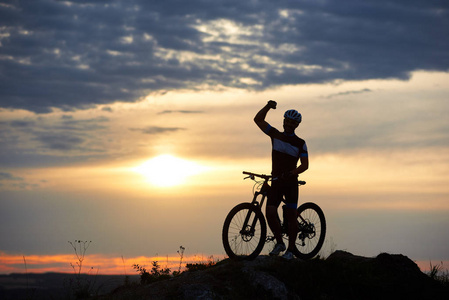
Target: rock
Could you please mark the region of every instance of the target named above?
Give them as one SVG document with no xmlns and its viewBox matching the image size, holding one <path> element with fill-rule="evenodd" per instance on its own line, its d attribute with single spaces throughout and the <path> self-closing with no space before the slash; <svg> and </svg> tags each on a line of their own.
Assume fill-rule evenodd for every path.
<svg viewBox="0 0 449 300">
<path fill-rule="evenodd" d="M 206 269 L 192 272 L 186 272 L 169 280 L 158 282 L 145 286 L 132 287 L 117 294 L 111 294 L 101 299 L 119 300 L 126 299 L 234 299 L 303 299 L 330 299 L 343 300 L 362 299 L 366 300 L 383 299 L 444 299 L 449 293 L 449 285 L 445 285 L 435 281 L 420 271 L 416 264 L 405 256 L 401 255 L 383 253 L 373 258 L 362 257 L 343 251 L 336 251 L 325 260 L 319 258 L 306 261 L 297 260 L 287 261 L 279 257 L 260 256 L 253 261 L 235 261 L 226 259 Z"/>
<path fill-rule="evenodd" d="M 254 289 L 261 289 L 272 296 L 273 299 L 288 299 L 288 291 L 284 283 L 279 280 L 273 276 L 270 275 L 264 272 L 259 271 L 246 267 L 242 271 L 248 274 L 250 282 Z"/>
<path fill-rule="evenodd" d="M 187 284 L 182 287 L 183 293 L 183 299 L 190 300 L 211 300 L 216 299 L 219 297 L 212 291 L 210 286 L 205 284 Z"/>
<path fill-rule="evenodd" d="M 396 254 L 381 253 L 377 257 L 371 258 L 357 256 L 344 251 L 336 251 L 326 260 L 335 268 L 339 270 L 341 275 L 338 279 L 340 285 L 345 286 L 354 293 L 365 299 L 436 299 L 444 293 L 441 285 L 433 280 L 428 276 L 420 271 L 419 267 L 414 262 L 404 255 Z M 449 292 L 447 285 L 445 291 Z"/>
</svg>

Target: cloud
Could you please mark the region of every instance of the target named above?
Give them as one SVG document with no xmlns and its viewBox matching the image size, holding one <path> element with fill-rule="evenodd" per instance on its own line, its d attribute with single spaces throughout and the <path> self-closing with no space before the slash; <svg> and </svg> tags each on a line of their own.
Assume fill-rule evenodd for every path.
<svg viewBox="0 0 449 300">
<path fill-rule="evenodd" d="M 19 177 L 12 174 L 8 172 L 0 172 L 0 189 L 22 189 L 20 190 L 39 187 L 39 184 L 31 182 L 27 182 L 23 177 Z M 42 184 L 45 181 L 41 181 Z"/>
<path fill-rule="evenodd" d="M 145 134 L 151 134 L 149 135 L 158 134 L 169 132 L 173 132 L 181 130 L 185 130 L 185 128 L 173 127 L 165 127 L 151 126 L 147 126 L 149 127 L 141 128 L 130 128 L 131 131 L 137 131 L 141 132 Z"/>
<path fill-rule="evenodd" d="M 131 0 L 127 1 L 87 1 L 77 2 L 40 0 L 0 4 L 0 108 L 22 109 L 45 114 L 55 108 L 69 111 L 120 101 L 134 102 L 149 94 L 181 89 L 197 90 L 230 87 L 258 90 L 289 84 L 300 84 L 383 78 L 409 79 L 410 72 L 418 70 L 449 71 L 449 5 L 443 1 L 358 1 L 348 0 L 342 5 L 333 1 L 215 1 L 208 4 L 201 0 L 193 0 L 188 2 Z"/>
<path fill-rule="evenodd" d="M 78 136 L 73 135 L 67 135 L 63 133 L 47 132 L 42 132 L 36 133 L 36 140 L 42 143 L 44 147 L 53 150 L 59 150 L 63 151 L 65 150 L 69 150 L 80 147 L 84 141 L 84 139 Z"/>
<path fill-rule="evenodd" d="M 194 114 L 203 113 L 203 111 L 199 111 L 185 110 L 165 110 L 158 113 L 159 114 L 168 114 L 175 113 L 190 114 Z"/>
<path fill-rule="evenodd" d="M 29 120 L 13 120 L 10 122 L 10 126 L 16 128 L 29 128 L 34 126 L 35 125 L 35 121 Z"/>
<path fill-rule="evenodd" d="M 5 180 L 21 181 L 24 179 L 20 177 L 17 177 L 13 175 L 10 173 L 4 172 L 0 172 L 0 181 Z"/>
<path fill-rule="evenodd" d="M 3 145 L 0 148 L 0 165 L 4 167 L 10 166 L 17 167 L 23 165 L 28 165 L 41 164 L 45 165 L 59 162 L 64 162 L 68 163 L 72 160 L 76 161 L 103 154 L 108 151 L 105 146 L 107 136 L 109 119 L 104 117 L 98 117 L 83 119 L 77 119 L 70 115 L 63 115 L 60 117 L 40 117 L 21 119 L 16 119 L 0 122 L 0 141 Z"/>
<path fill-rule="evenodd" d="M 109 122 L 109 118 L 103 117 L 98 117 L 87 119 L 76 120 L 71 116 L 64 115 L 61 118 L 62 121 L 59 126 L 59 129 L 67 130 L 82 131 L 90 131 L 102 129 L 106 128 L 105 124 Z M 56 128 L 53 125 L 52 128 Z"/>
<path fill-rule="evenodd" d="M 350 91 L 343 92 L 332 94 L 331 94 L 325 97 L 326 98 L 328 99 L 339 96 L 343 96 L 357 94 L 359 94 L 371 92 L 373 91 L 367 88 L 363 88 L 365 89 Z"/>
<path fill-rule="evenodd" d="M 110 107 L 104 107 L 103 106 L 102 111 L 109 112 L 113 112 L 112 108 Z"/>
</svg>

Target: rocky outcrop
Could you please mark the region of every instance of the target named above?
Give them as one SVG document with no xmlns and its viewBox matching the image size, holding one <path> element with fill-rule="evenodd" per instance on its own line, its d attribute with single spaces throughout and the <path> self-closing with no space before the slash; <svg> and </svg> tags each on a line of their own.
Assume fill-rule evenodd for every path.
<svg viewBox="0 0 449 300">
<path fill-rule="evenodd" d="M 308 261 L 295 260 L 287 261 L 279 257 L 260 256 L 252 261 L 234 261 L 226 259 L 213 266 L 201 271 L 187 272 L 171 279 L 144 286 L 127 287 L 109 295 L 101 299 L 259 299 L 366 299 L 445 299 L 449 293 L 449 286 L 433 280 L 421 271 L 415 263 L 405 256 L 388 254 L 384 253 L 372 258 L 358 256 L 342 251 L 336 251 L 326 259 L 315 259 Z"/>
</svg>

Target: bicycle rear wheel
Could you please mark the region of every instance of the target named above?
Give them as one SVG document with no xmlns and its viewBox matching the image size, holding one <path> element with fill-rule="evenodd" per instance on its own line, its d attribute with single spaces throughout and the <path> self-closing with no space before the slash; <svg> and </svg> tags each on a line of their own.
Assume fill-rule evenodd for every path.
<svg viewBox="0 0 449 300">
<path fill-rule="evenodd" d="M 259 255 L 263 248 L 266 240 L 266 234 L 267 228 L 265 219 L 259 207 L 257 207 L 250 203 L 241 203 L 232 209 L 227 216 L 223 225 L 222 240 L 224 248 L 228 256 L 232 259 L 245 259 L 250 260 L 254 259 Z"/>
<path fill-rule="evenodd" d="M 295 256 L 302 259 L 310 259 L 317 255 L 323 245 L 326 232 L 326 222 L 323 211 L 321 209 L 318 205 L 308 202 L 310 203 L 305 203 L 299 206 L 297 210 L 298 217 L 297 218 L 299 233 L 296 241 Z"/>
</svg>

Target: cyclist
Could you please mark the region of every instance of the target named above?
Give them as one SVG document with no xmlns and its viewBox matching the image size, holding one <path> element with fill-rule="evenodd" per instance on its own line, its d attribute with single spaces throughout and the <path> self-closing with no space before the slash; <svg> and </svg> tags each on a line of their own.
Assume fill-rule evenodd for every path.
<svg viewBox="0 0 449 300">
<path fill-rule="evenodd" d="M 288 225 L 288 248 L 283 257 L 287 259 L 293 259 L 293 251 L 297 234 L 296 222 L 296 212 L 299 192 L 298 185 L 298 175 L 307 170 L 309 165 L 307 147 L 304 140 L 296 136 L 295 130 L 301 122 L 302 118 L 301 114 L 295 110 L 287 110 L 284 115 L 283 126 L 284 131 L 280 132 L 265 121 L 266 115 L 270 109 L 276 109 L 277 102 L 270 100 L 256 115 L 253 120 L 261 130 L 271 138 L 272 146 L 272 187 L 268 196 L 266 211 L 266 215 L 269 226 L 275 236 L 276 244 L 270 255 L 278 255 L 286 249 L 282 239 L 280 222 L 278 214 L 278 208 L 282 201 L 284 195 L 286 204 L 285 209 L 285 215 Z M 301 165 L 297 165 L 299 159 Z"/>
</svg>

